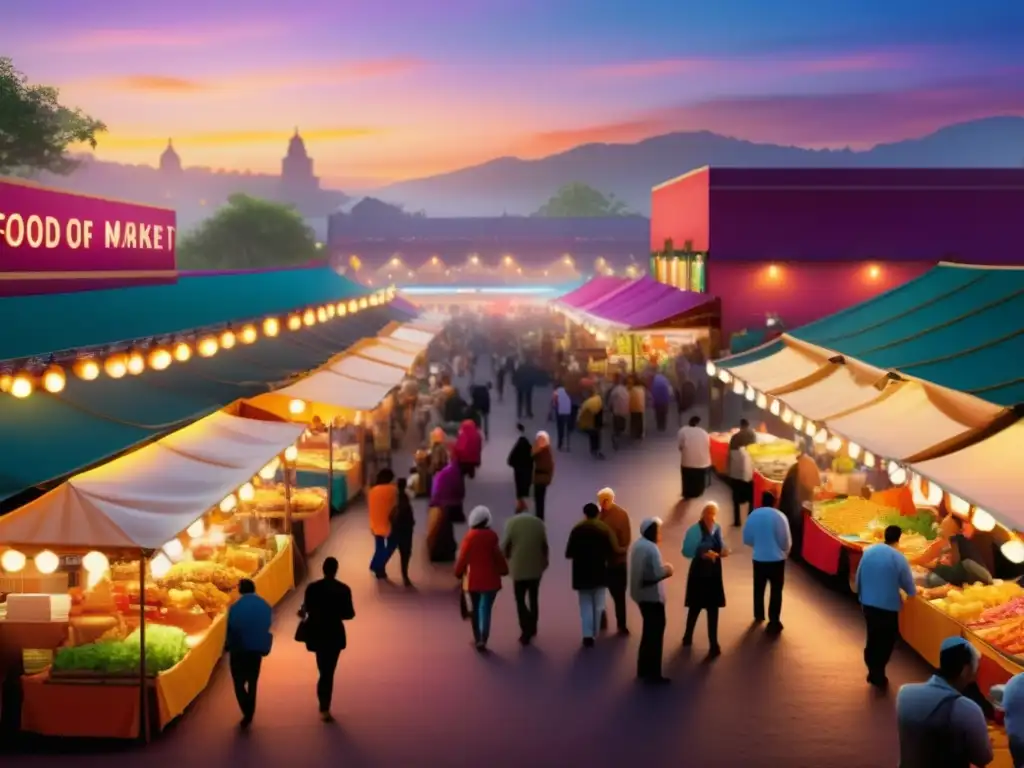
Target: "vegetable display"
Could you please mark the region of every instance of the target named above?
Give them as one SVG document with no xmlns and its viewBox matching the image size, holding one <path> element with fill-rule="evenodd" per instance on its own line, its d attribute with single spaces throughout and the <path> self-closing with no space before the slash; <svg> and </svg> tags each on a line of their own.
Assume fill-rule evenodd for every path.
<svg viewBox="0 0 1024 768">
<path fill-rule="evenodd" d="M 141 653 L 140 633 L 137 629 L 124 640 L 104 641 L 62 648 L 55 655 L 52 668 L 57 672 L 93 672 L 107 674 L 129 674 L 138 671 Z M 146 628 L 146 669 L 148 674 L 153 675 L 171 668 L 180 662 L 188 652 L 185 632 L 176 627 L 153 624 Z"/>
<path fill-rule="evenodd" d="M 884 516 L 880 521 L 883 527 L 894 525 L 900 528 L 904 534 L 917 534 L 930 541 L 936 538 L 938 532 L 934 515 L 927 511 L 920 511 L 913 515 L 902 515 L 897 513 Z"/>
</svg>

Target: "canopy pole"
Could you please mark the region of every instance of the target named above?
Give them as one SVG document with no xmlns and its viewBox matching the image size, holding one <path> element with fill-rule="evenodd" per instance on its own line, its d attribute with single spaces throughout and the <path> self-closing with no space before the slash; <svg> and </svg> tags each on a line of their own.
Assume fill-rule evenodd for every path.
<svg viewBox="0 0 1024 768">
<path fill-rule="evenodd" d="M 293 466 L 290 466 L 286 456 L 282 456 L 284 468 L 284 483 L 285 511 L 285 535 L 292 535 L 292 505 L 291 501 L 292 497 Z"/>
<path fill-rule="evenodd" d="M 139 740 L 144 744 L 149 742 L 150 735 L 148 709 L 147 661 L 146 644 L 146 618 L 145 613 L 147 580 L 146 582 L 147 566 L 148 562 L 154 551 L 149 549 L 140 549 L 139 583 L 140 587 L 140 612 L 139 633 L 140 647 L 139 676 Z"/>
<path fill-rule="evenodd" d="M 328 426 L 328 436 L 329 442 L 328 447 L 327 498 L 329 514 L 333 514 L 334 506 L 334 501 L 333 497 L 334 485 L 334 421 L 333 418 Z"/>
<path fill-rule="evenodd" d="M 636 334 L 630 333 L 629 335 L 630 339 L 631 361 L 631 370 L 635 375 L 637 371 L 636 350 Z"/>
</svg>

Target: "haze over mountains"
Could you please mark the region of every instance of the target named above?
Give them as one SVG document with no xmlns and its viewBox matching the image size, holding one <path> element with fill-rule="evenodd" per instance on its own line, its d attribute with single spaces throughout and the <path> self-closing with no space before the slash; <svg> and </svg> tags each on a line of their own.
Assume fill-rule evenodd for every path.
<svg viewBox="0 0 1024 768">
<path fill-rule="evenodd" d="M 879 145 L 864 151 L 840 150 L 816 150 L 750 142 L 703 131 L 665 134 L 633 144 L 589 144 L 534 161 L 507 157 L 441 175 L 400 182 L 373 193 L 384 200 L 404 205 L 409 210 L 424 210 L 428 216 L 468 216 L 521 215 L 532 213 L 564 183 L 579 181 L 616 196 L 637 212 L 648 214 L 652 186 L 704 165 L 766 167 L 1015 167 L 1024 166 L 1024 117 L 994 117 L 948 126 L 924 137 Z"/>
</svg>

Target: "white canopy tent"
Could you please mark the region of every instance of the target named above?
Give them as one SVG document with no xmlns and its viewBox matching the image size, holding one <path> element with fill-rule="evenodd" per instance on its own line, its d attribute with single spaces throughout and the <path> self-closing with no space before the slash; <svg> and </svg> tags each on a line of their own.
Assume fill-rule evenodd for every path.
<svg viewBox="0 0 1024 768">
<path fill-rule="evenodd" d="M 822 376 L 812 376 L 807 386 L 784 391 L 775 395 L 778 399 L 805 418 L 817 421 L 863 406 L 876 399 L 881 395 L 889 381 L 885 372 L 877 369 L 867 369 L 859 370 L 843 364 L 830 364 L 831 370 L 821 370 Z"/>
<path fill-rule="evenodd" d="M 400 368 L 404 372 L 408 371 L 414 364 L 418 353 L 401 350 L 389 345 L 375 342 L 359 349 L 356 354 L 367 359 L 384 363 Z"/>
<path fill-rule="evenodd" d="M 370 359 L 357 355 L 348 355 L 327 367 L 331 372 L 367 383 L 387 385 L 389 389 L 399 385 L 405 376 L 405 369 L 388 363 Z"/>
<path fill-rule="evenodd" d="M 303 425 L 246 419 L 217 412 L 161 440 L 97 468 L 76 476 L 51 492 L 0 519 L 0 542 L 11 546 L 97 549 L 160 548 L 248 480 L 301 436 Z"/>
<path fill-rule="evenodd" d="M 322 370 L 274 393 L 273 396 L 281 396 L 334 407 L 363 411 L 374 410 L 393 388 L 393 385 L 358 380 L 327 370 Z"/>
<path fill-rule="evenodd" d="M 396 329 L 386 338 L 409 343 L 417 346 L 422 349 L 427 347 L 436 335 L 436 334 L 430 331 L 403 326 Z"/>
<path fill-rule="evenodd" d="M 791 346 L 786 346 L 774 354 L 727 370 L 732 376 L 757 389 L 768 393 L 811 376 L 828 363 L 828 358 L 809 353 Z"/>
</svg>

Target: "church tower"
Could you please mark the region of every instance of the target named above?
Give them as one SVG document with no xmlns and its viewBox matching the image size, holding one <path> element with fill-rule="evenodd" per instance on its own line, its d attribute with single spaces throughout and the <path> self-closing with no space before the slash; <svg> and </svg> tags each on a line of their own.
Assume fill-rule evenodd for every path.
<svg viewBox="0 0 1024 768">
<path fill-rule="evenodd" d="M 163 176 L 171 178 L 181 174 L 182 170 L 182 166 L 180 158 L 173 146 L 172 140 L 168 139 L 167 147 L 161 155 L 159 165 L 160 171 Z"/>
<path fill-rule="evenodd" d="M 314 175 L 313 166 L 313 160 L 309 157 L 303 140 L 297 127 L 294 134 L 289 142 L 287 154 L 282 160 L 280 185 L 282 198 L 287 201 L 300 206 L 313 194 L 319 190 L 319 179 Z"/>
</svg>

